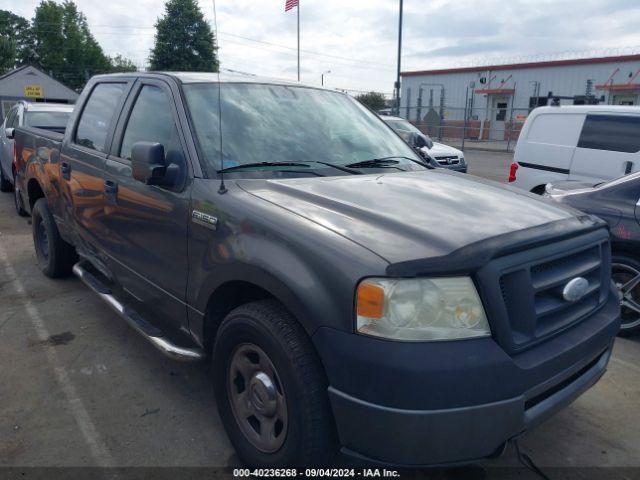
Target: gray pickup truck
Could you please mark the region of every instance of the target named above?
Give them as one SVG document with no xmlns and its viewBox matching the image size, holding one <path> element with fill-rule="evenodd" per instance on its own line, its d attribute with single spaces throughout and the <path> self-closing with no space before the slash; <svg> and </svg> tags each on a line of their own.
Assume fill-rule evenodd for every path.
<svg viewBox="0 0 640 480">
<path fill-rule="evenodd" d="M 412 466 L 466 462 L 498 455 L 508 441 L 550 417 L 593 385 L 604 374 L 619 325 L 619 303 L 611 284 L 609 232 L 602 221 L 529 194 L 458 173 L 429 168 L 391 128 L 349 96 L 329 90 L 250 77 L 229 77 L 203 73 L 139 74 L 96 76 L 85 87 L 64 135 L 27 128 L 16 129 L 17 190 L 23 208 L 31 213 L 36 254 L 44 274 L 54 278 L 73 272 L 159 350 L 177 360 L 209 359 L 222 422 L 243 463 L 254 466 L 328 465 L 340 450 L 363 461 Z"/>
</svg>

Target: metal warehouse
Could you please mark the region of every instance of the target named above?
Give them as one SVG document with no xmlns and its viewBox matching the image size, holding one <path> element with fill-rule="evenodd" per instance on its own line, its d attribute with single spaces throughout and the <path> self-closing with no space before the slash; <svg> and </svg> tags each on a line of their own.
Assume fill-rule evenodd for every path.
<svg viewBox="0 0 640 480">
<path fill-rule="evenodd" d="M 400 115 L 417 124 L 432 136 L 483 141 L 510 141 L 515 140 L 529 111 L 537 106 L 552 104 L 593 104 L 638 105 L 640 101 L 640 54 L 632 55 L 486 66 L 402 72 Z"/>
<path fill-rule="evenodd" d="M 25 66 L 9 71 L 0 77 L 0 106 L 3 120 L 13 105 L 18 101 L 23 100 L 35 102 L 41 102 L 74 103 L 78 97 L 77 93 L 43 72 L 32 66 Z"/>
</svg>

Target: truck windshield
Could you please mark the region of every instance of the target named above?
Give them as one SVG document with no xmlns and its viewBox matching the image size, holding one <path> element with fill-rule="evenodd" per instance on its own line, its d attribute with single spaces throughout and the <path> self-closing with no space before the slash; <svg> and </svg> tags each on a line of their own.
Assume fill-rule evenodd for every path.
<svg viewBox="0 0 640 480">
<path fill-rule="evenodd" d="M 71 112 L 25 112 L 25 125 L 31 127 L 57 129 L 64 129 L 70 116 Z"/>
<path fill-rule="evenodd" d="M 242 83 L 201 83 L 184 85 L 184 92 L 202 154 L 205 158 L 209 174 L 221 168 L 221 149 L 224 168 L 247 165 L 247 169 L 233 168 L 237 172 L 262 169 L 278 169 L 278 166 L 256 166 L 258 162 L 281 163 L 309 162 L 309 170 L 327 168 L 326 163 L 344 166 L 381 158 L 393 157 L 397 162 L 383 167 L 405 170 L 426 169 L 410 147 L 372 113 L 350 97 L 341 93 L 305 87 Z M 346 171 L 335 168 L 332 172 L 339 174 Z M 220 136 L 220 110 L 222 114 L 222 131 Z M 219 109 L 219 97 L 222 103 Z"/>
</svg>

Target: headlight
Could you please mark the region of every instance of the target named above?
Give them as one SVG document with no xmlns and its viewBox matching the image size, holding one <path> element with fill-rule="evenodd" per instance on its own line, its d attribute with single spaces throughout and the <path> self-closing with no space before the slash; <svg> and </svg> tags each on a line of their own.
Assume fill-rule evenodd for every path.
<svg viewBox="0 0 640 480">
<path fill-rule="evenodd" d="M 464 156 L 459 156 L 459 161 L 462 165 L 463 164 L 465 163 L 465 159 Z"/>
<path fill-rule="evenodd" d="M 424 278 L 404 279 L 372 278 L 362 281 L 357 288 L 356 308 L 357 312 L 356 327 L 358 333 L 397 340 L 412 341 L 427 341 L 485 337 L 491 334 L 484 310 L 472 280 L 468 277 L 453 277 L 449 278 Z"/>
</svg>

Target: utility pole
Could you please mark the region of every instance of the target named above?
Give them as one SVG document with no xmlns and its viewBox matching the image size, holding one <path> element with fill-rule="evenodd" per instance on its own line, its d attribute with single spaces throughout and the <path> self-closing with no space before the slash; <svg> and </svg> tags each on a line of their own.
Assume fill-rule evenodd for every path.
<svg viewBox="0 0 640 480">
<path fill-rule="evenodd" d="M 328 70 L 321 73 L 321 86 L 324 86 L 324 75 L 327 74 L 331 73 L 331 70 Z"/>
<path fill-rule="evenodd" d="M 297 79 L 299 83 L 300 81 L 300 3 L 298 0 L 297 5 Z"/>
<path fill-rule="evenodd" d="M 396 101 L 395 110 L 395 114 L 399 116 L 400 108 L 400 82 L 401 62 L 402 40 L 403 13 L 403 0 L 399 0 L 399 19 L 398 42 L 397 69 L 397 73 L 394 92 L 395 92 Z"/>
</svg>

